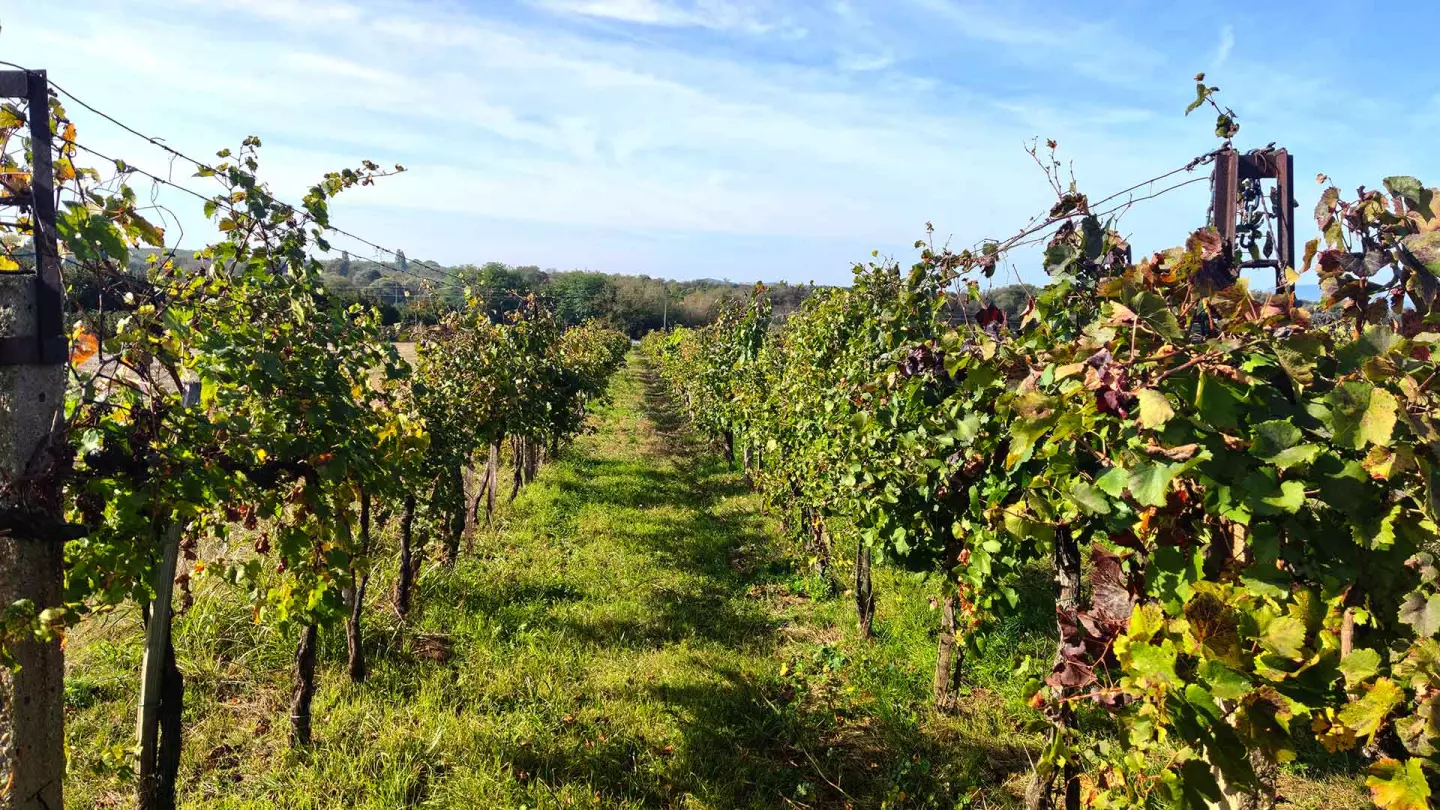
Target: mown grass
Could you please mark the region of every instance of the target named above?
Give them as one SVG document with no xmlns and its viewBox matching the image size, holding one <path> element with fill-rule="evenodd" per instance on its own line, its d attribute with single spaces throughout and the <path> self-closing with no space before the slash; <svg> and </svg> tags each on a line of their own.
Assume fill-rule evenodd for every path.
<svg viewBox="0 0 1440 810">
<path fill-rule="evenodd" d="M 188 687 L 181 805 L 192 808 L 775 808 L 1014 807 L 1041 740 L 1039 717 L 1023 704 L 1021 665 L 1049 660 L 1051 613 L 1045 582 L 1030 583 L 1029 611 L 986 636 L 986 652 L 966 660 L 967 696 L 957 717 L 938 716 L 928 708 L 937 618 L 929 600 L 933 584 L 876 568 L 877 638 L 865 642 L 856 633 L 852 604 L 798 567 L 743 481 L 682 428 L 636 358 L 613 384 L 613 403 L 595 414 L 596 429 L 545 469 L 451 572 L 431 564 L 420 580 L 416 613 L 402 623 L 388 607 L 388 580 L 378 577 L 367 622 L 371 677 L 359 686 L 346 681 L 341 632 L 323 633 L 314 747 L 289 750 L 286 717 L 294 637 L 253 624 L 244 600 L 221 585 L 203 589 L 177 626 L 177 644 Z M 92 622 L 70 644 L 67 807 L 127 806 L 132 790 L 122 766 L 133 729 L 140 624 L 132 612 Z M 850 576 L 842 561 L 834 578 Z"/>
</svg>

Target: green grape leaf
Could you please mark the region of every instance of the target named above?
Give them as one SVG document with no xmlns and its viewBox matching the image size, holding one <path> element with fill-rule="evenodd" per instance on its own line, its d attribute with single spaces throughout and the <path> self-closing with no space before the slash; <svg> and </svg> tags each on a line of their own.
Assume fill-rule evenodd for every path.
<svg viewBox="0 0 1440 810">
<path fill-rule="evenodd" d="M 1440 696 L 1432 696 L 1421 701 L 1412 714 L 1393 720 L 1395 730 L 1408 752 L 1418 756 L 1433 757 L 1437 750 L 1436 744 L 1440 739 L 1440 711 L 1436 711 L 1440 704 Z"/>
<path fill-rule="evenodd" d="M 1147 643 L 1165 627 L 1165 616 L 1160 606 L 1153 603 L 1146 603 L 1138 606 L 1132 611 L 1126 635 L 1134 643 Z"/>
<path fill-rule="evenodd" d="M 1273 420 L 1260 423 L 1254 426 L 1250 452 L 1263 460 L 1269 461 L 1282 452 L 1293 447 L 1299 442 L 1302 435 L 1300 429 L 1296 427 L 1288 420 Z"/>
<path fill-rule="evenodd" d="M 1273 464 L 1279 469 L 1284 470 L 1294 467 L 1313 463 L 1322 451 L 1321 446 L 1314 444 L 1301 444 L 1283 450 L 1268 459 Z"/>
<path fill-rule="evenodd" d="M 1055 418 L 1053 415 L 1045 418 L 1016 420 L 1010 428 L 1011 442 L 1006 461 L 1007 468 L 1013 468 L 1017 465 L 1029 460 L 1038 441 L 1054 424 Z"/>
<path fill-rule="evenodd" d="M 1241 404 L 1240 397 L 1232 386 L 1218 377 L 1210 374 L 1202 374 L 1196 388 L 1195 403 L 1199 417 L 1212 426 L 1221 430 L 1232 430 L 1238 423 L 1238 415 Z"/>
<path fill-rule="evenodd" d="M 1253 471 L 1244 479 L 1241 489 L 1245 504 L 1257 515 L 1273 515 L 1297 512 L 1304 504 L 1305 494 L 1304 483 L 1294 480 L 1278 481 L 1278 473 L 1275 469 L 1266 467 Z"/>
<path fill-rule="evenodd" d="M 1180 464 L 1153 462 L 1146 462 L 1136 467 L 1129 473 L 1127 485 L 1131 493 L 1142 506 L 1165 506 L 1170 485 L 1180 468 Z"/>
<path fill-rule="evenodd" d="M 955 434 L 957 441 L 963 446 L 967 446 L 974 442 L 980 431 L 980 415 L 976 413 L 970 413 L 956 423 Z"/>
<path fill-rule="evenodd" d="M 1286 659 L 1295 660 L 1300 658 L 1305 641 L 1306 631 L 1304 623 L 1293 616 L 1279 616 L 1262 623 L 1260 642 L 1264 648 Z"/>
<path fill-rule="evenodd" d="M 1109 469 L 1095 480 L 1095 486 L 1113 498 L 1119 498 L 1123 496 L 1130 474 L 1123 468 L 1116 466 Z"/>
<path fill-rule="evenodd" d="M 1262 497 L 1261 502 L 1268 508 L 1263 510 L 1256 510 L 1260 514 L 1280 512 L 1295 514 L 1303 506 L 1305 495 L 1303 482 L 1289 480 L 1280 483 L 1280 494 Z"/>
<path fill-rule="evenodd" d="M 1357 370 L 1369 359 L 1386 355 L 1395 349 L 1401 342 L 1401 337 L 1389 326 L 1381 324 L 1373 324 L 1366 327 L 1360 337 L 1350 343 L 1340 347 L 1336 352 L 1342 371 L 1349 372 Z"/>
<path fill-rule="evenodd" d="M 1131 299 L 1130 308 L 1148 327 L 1165 340 L 1172 343 L 1180 343 L 1184 336 L 1174 311 L 1166 300 L 1155 293 L 1146 290 L 1138 293 Z"/>
<path fill-rule="evenodd" d="M 1301 332 L 1290 337 L 1275 347 L 1277 363 L 1284 369 L 1292 384 L 1292 389 L 1298 398 L 1304 388 L 1310 386 L 1314 383 L 1318 357 L 1328 354 L 1328 347 L 1322 336 L 1311 333 Z"/>
<path fill-rule="evenodd" d="M 1257 563 L 1244 569 L 1241 574 L 1241 580 L 1246 588 L 1258 594 L 1274 599 L 1281 599 L 1291 592 L 1292 576 L 1272 563 L 1267 564 Z"/>
<path fill-rule="evenodd" d="M 1197 674 L 1208 686 L 1210 691 L 1214 696 L 1223 700 L 1239 700 L 1253 691 L 1253 685 L 1248 677 L 1211 658 L 1202 662 Z"/>
<path fill-rule="evenodd" d="M 1420 689 L 1436 681 L 1440 681 L 1440 642 L 1427 638 L 1420 641 L 1411 648 L 1403 659 L 1394 665 L 1391 675 L 1403 682 L 1408 682 L 1412 688 Z"/>
<path fill-rule="evenodd" d="M 1194 551 L 1188 552 L 1175 547 L 1164 547 L 1156 550 L 1146 576 L 1148 592 L 1163 603 L 1166 610 L 1172 613 L 1178 613 L 1183 605 L 1193 594 L 1193 584 L 1202 578 L 1200 551 L 1198 545 Z"/>
<path fill-rule="evenodd" d="M 1213 807 L 1223 798 L 1212 767 L 1202 759 L 1197 758 L 1186 761 L 1179 767 L 1180 795 L 1179 807 L 1185 810 L 1198 810 Z"/>
<path fill-rule="evenodd" d="M 1077 478 L 1071 485 L 1070 494 L 1073 501 L 1085 512 L 1092 515 L 1104 515 L 1110 512 L 1110 506 L 1104 492 L 1096 486 Z"/>
<path fill-rule="evenodd" d="M 1427 597 L 1419 590 L 1409 594 L 1399 608 L 1399 620 L 1403 623 L 1411 626 L 1417 635 L 1426 638 L 1434 637 L 1440 630 L 1440 594 L 1433 594 Z"/>
<path fill-rule="evenodd" d="M 1222 719 L 1223 715 L 1213 695 L 1206 689 L 1196 683 L 1189 683 L 1184 686 L 1184 696 L 1186 701 L 1196 712 L 1197 718 L 1208 725 Z"/>
<path fill-rule="evenodd" d="M 1202 106 L 1210 96 L 1213 91 L 1203 82 L 1203 73 L 1197 77 L 1196 98 L 1185 108 L 1185 114 L 1187 115 Z"/>
<path fill-rule="evenodd" d="M 1421 205 L 1421 197 L 1425 190 L 1421 181 L 1412 176 L 1390 176 L 1383 179 L 1383 185 L 1390 194 L 1401 197 L 1413 205 L 1417 206 Z"/>
<path fill-rule="evenodd" d="M 1160 645 L 1142 644 L 1130 645 L 1128 652 L 1131 664 L 1128 670 L 1137 677 L 1143 677 L 1155 682 L 1179 684 L 1180 680 L 1175 670 L 1176 658 L 1176 650 L 1168 641 Z"/>
<path fill-rule="evenodd" d="M 1339 668 L 1345 679 L 1347 689 L 1354 689 L 1359 684 L 1374 676 L 1378 671 L 1381 658 L 1376 651 L 1366 648 L 1361 648 L 1353 650 L 1340 661 Z"/>
</svg>

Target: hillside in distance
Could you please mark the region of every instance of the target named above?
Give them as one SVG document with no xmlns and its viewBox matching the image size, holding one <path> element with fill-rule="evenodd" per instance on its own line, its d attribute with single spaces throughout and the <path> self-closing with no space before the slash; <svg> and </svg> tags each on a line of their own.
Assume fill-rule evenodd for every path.
<svg viewBox="0 0 1440 810">
<path fill-rule="evenodd" d="M 725 308 L 745 302 L 756 288 L 756 283 L 711 278 L 676 280 L 640 275 L 580 270 L 542 269 L 535 265 L 509 265 L 499 262 L 447 266 L 425 260 L 408 260 L 402 253 L 392 262 L 353 258 L 343 250 L 338 258 L 324 259 L 324 287 L 332 294 L 379 306 L 389 324 L 410 325 L 434 323 L 441 313 L 462 305 L 466 287 L 497 316 L 515 308 L 524 297 L 532 294 L 549 303 L 567 324 L 577 324 L 595 318 L 638 338 L 653 330 L 676 326 L 698 327 L 711 323 Z M 984 290 L 981 301 L 964 301 L 963 308 L 969 315 L 991 302 L 1004 312 L 1010 325 L 1020 324 L 1030 298 L 1041 288 L 1028 284 L 1008 284 Z M 774 282 L 762 284 L 778 322 L 796 310 L 818 286 Z M 129 267 L 133 275 L 143 278 L 159 252 L 139 250 L 130 256 Z M 99 285 L 76 284 L 81 307 L 94 310 L 100 301 Z M 1297 299 L 1314 307 L 1323 296 L 1317 284 L 1301 284 L 1296 287 Z M 125 310 L 121 289 L 110 283 L 104 309 Z M 167 254 L 180 265 L 200 266 L 193 250 L 176 250 Z M 957 309 L 952 317 L 963 318 Z"/>
<path fill-rule="evenodd" d="M 342 251 L 338 257 L 323 260 L 325 289 L 335 295 L 375 304 L 381 308 L 388 324 L 432 323 L 442 312 L 462 305 L 466 288 L 497 315 L 515 308 L 525 296 L 533 294 L 551 304 L 564 322 L 574 324 L 593 319 L 604 321 L 636 337 L 670 325 L 700 326 L 709 323 L 727 306 L 747 300 L 755 288 L 755 283 L 712 279 L 676 280 L 637 275 L 578 270 L 543 269 L 534 265 L 509 265 L 499 262 L 450 265 L 406 258 L 402 250 L 392 262 L 355 258 Z M 795 310 L 814 287 L 780 282 L 764 284 L 778 318 Z M 143 278 L 159 251 L 136 251 L 129 258 L 130 273 Z M 124 309 L 123 294 L 112 282 L 106 287 L 106 310 Z M 102 294 L 98 282 L 79 296 L 83 307 L 95 308 Z M 175 250 L 170 259 L 182 265 L 200 266 L 193 250 Z"/>
</svg>

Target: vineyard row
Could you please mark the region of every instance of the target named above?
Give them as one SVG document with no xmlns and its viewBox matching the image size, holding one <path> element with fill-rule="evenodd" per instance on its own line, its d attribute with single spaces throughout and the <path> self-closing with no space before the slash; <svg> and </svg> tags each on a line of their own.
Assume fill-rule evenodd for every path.
<svg viewBox="0 0 1440 810">
<path fill-rule="evenodd" d="M 1057 647 L 1026 688 L 1051 729 L 1028 794 L 1033 807 L 1270 807 L 1277 801 L 1277 770 L 1307 750 L 1354 751 L 1376 804 L 1389 810 L 1429 809 L 1440 772 L 1440 542 L 1440 396 L 1435 392 L 1440 334 L 1440 191 L 1399 175 L 1349 201 L 1327 187 L 1314 211 L 1321 237 L 1306 246 L 1301 268 L 1282 268 L 1290 282 L 1317 275 L 1326 300 L 1311 311 L 1286 291 L 1252 292 L 1239 266 L 1274 249 L 1259 181 L 1244 181 L 1236 202 L 1246 230 L 1228 244 L 1212 226 L 1196 230 L 1182 246 L 1133 261 L 1114 221 L 1052 175 L 1057 196 L 1043 258 L 1049 281 L 1014 323 L 981 288 L 1007 259 L 1001 242 L 957 253 L 918 241 L 921 258 L 911 269 L 882 261 L 856 267 L 851 287 L 820 290 L 778 325 L 761 295 L 707 327 L 652 334 L 643 345 L 694 424 L 735 459 L 824 575 L 834 533 L 848 533 L 859 548 L 853 589 L 862 635 L 877 621 L 868 570 L 873 562 L 941 578 L 943 586 L 934 695 L 938 710 L 957 711 L 965 650 L 1019 611 L 1016 582 L 1039 568 L 1054 581 Z M 1234 115 L 1222 109 L 1218 135 L 1234 136 Z"/>
<path fill-rule="evenodd" d="M 10 795 L 59 808 L 64 756 L 57 695 L 24 692 L 60 660 L 61 638 L 83 617 L 138 603 L 146 616 L 145 659 L 137 678 L 139 807 L 173 807 L 183 734 L 184 685 L 171 637 L 172 599 L 182 610 L 201 577 L 219 593 L 248 603 L 255 622 L 295 634 L 294 690 L 288 711 L 292 744 L 310 744 L 318 633 L 344 625 L 350 678 L 366 678 L 362 623 L 367 585 L 377 565 L 397 566 L 392 606 L 402 617 L 411 611 L 414 579 L 426 554 L 454 566 L 466 528 L 491 515 L 507 482 L 512 499 L 545 459 L 582 430 L 587 408 L 603 394 L 631 344 L 627 336 L 598 324 L 564 328 L 551 310 L 529 297 L 497 322 L 475 298 L 422 334 L 411 361 L 390 341 L 374 308 L 336 300 L 320 284 L 331 200 L 339 193 L 385 175 L 373 163 L 324 176 L 296 207 L 277 200 L 259 180 L 259 141 L 251 138 L 201 171 L 220 187 L 204 204 L 221 237 L 183 265 L 155 252 L 143 278 L 126 268 L 131 249 L 165 246 L 165 234 L 146 214 L 123 169 L 110 179 L 78 165 L 75 127 L 53 95 L 48 110 L 6 105 L 0 115 L 5 193 L 23 198 L 38 187 L 32 139 L 24 137 L 30 115 L 49 115 L 57 208 L 55 236 L 70 279 L 103 280 L 125 304 L 119 311 L 77 310 L 69 314 L 71 355 L 56 423 L 18 472 L 4 480 L 4 519 L 12 533 L 64 542 L 63 588 L 50 588 L 42 572 L 8 588 L 30 588 L 36 596 L 5 601 L 0 652 L 16 671 L 5 687 L 25 703 L 54 710 L 31 736 L 18 716 L 12 732 L 25 748 L 0 777 Z M 44 225 L 24 208 L 17 219 L 0 223 L 0 267 L 23 279 L 12 256 L 43 249 Z M 380 543 L 380 523 L 389 524 L 395 548 Z M 498 480 L 506 452 L 514 481 Z"/>
</svg>

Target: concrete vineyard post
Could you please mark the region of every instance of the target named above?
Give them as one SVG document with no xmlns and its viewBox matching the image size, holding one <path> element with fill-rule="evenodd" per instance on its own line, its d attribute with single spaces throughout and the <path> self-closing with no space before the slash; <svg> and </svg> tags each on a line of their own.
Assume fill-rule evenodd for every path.
<svg viewBox="0 0 1440 810">
<path fill-rule="evenodd" d="M 27 605 L 40 613 L 58 606 L 62 597 L 64 535 L 55 463 L 64 447 L 59 421 L 65 393 L 67 351 L 61 326 L 61 286 L 56 238 L 48 86 L 44 72 L 0 71 L 0 97 L 27 100 L 33 156 L 30 195 L 7 198 L 7 203 L 31 208 L 34 225 L 35 272 L 0 273 L 0 516 L 8 526 L 0 535 L 0 611 Z M 0 810 L 54 810 L 63 807 L 62 780 L 64 774 L 63 653 L 59 637 L 40 639 L 25 631 L 7 642 L 17 668 L 0 667 Z"/>
</svg>

